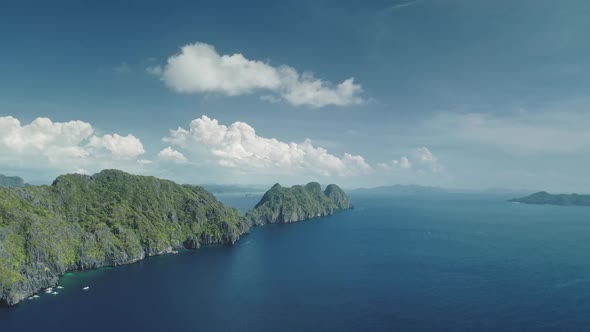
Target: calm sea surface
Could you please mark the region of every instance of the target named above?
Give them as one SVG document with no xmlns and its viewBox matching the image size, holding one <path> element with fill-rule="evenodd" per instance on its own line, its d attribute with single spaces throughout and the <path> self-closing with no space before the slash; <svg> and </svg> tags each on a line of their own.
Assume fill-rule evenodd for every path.
<svg viewBox="0 0 590 332">
<path fill-rule="evenodd" d="M 590 208 L 522 205 L 504 202 L 509 196 L 453 195 L 427 198 L 386 196 L 352 195 L 356 209 L 325 218 L 288 225 L 269 225 L 256 228 L 233 247 L 218 246 L 148 259 L 133 265 L 72 274 L 63 277 L 60 295 L 45 295 L 10 308 L 0 308 L 0 331 L 308 331 L 590 331 Z M 221 200 L 243 210 L 254 205 L 260 196 L 224 195 Z"/>
</svg>

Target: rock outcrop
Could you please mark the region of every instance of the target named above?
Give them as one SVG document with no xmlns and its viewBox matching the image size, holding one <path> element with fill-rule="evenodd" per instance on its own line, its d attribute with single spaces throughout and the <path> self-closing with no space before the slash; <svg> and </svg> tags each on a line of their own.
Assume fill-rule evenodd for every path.
<svg viewBox="0 0 590 332">
<path fill-rule="evenodd" d="M 289 223 L 329 215 L 339 210 L 352 208 L 350 199 L 337 185 L 329 185 L 324 192 L 318 183 L 284 188 L 277 184 L 267 191 L 258 204 L 243 217 L 236 209 L 226 207 L 202 187 L 178 184 L 153 177 L 132 175 L 118 170 L 105 170 L 92 176 L 73 174 L 59 176 L 51 186 L 0 187 L 0 304 L 13 305 L 44 288 L 56 286 L 60 276 L 69 271 L 84 270 L 134 263 L 149 256 L 171 253 L 180 248 L 195 249 L 211 244 L 234 244 L 251 226 L 269 223 Z"/>
<path fill-rule="evenodd" d="M 270 223 L 285 223 L 296 222 L 322 216 L 328 216 L 339 210 L 348 209 L 353 207 L 347 195 L 336 185 L 330 184 L 323 192 L 319 183 L 311 182 L 304 186 L 297 185 L 289 188 L 282 187 L 277 183 L 269 190 L 264 195 L 258 204 L 246 214 L 245 218 L 251 225 L 260 225 Z"/>
<path fill-rule="evenodd" d="M 58 177 L 51 186 L 29 186 L 18 188 L 0 188 L 0 302 L 12 305 L 36 292 L 41 288 L 55 286 L 59 277 L 68 271 L 93 269 L 105 266 L 114 266 L 132 263 L 150 256 L 168 253 L 177 248 L 197 248 L 205 244 L 233 244 L 249 227 L 236 209 L 227 208 L 212 195 L 201 187 L 179 185 L 173 182 L 152 177 L 131 175 L 117 170 L 106 170 L 92 176 L 73 174 Z"/>
</svg>

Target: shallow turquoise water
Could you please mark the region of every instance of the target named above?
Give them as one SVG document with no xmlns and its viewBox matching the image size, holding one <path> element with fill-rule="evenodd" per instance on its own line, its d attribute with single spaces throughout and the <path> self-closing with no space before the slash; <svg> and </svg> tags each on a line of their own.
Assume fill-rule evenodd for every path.
<svg viewBox="0 0 590 332">
<path fill-rule="evenodd" d="M 590 208 L 521 205 L 505 202 L 506 196 L 452 195 L 428 198 L 356 195 L 352 198 L 357 208 L 333 216 L 290 225 L 269 225 L 256 228 L 233 247 L 215 246 L 173 255 L 151 258 L 133 265 L 73 274 L 64 277 L 59 295 L 45 295 L 8 309 L 0 309 L 0 326 L 2 331 L 58 330 L 63 331 L 176 331 L 368 331 L 582 331 L 590 329 Z M 243 209 L 254 204 L 258 197 L 221 197 L 226 202 Z"/>
</svg>

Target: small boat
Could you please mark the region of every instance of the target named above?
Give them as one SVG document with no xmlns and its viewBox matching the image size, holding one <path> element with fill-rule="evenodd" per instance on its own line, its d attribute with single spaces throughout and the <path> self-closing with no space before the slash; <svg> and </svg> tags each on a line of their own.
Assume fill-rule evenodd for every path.
<svg viewBox="0 0 590 332">
<path fill-rule="evenodd" d="M 51 287 L 48 288 L 43 291 L 46 293 L 51 293 L 53 290 L 53 288 Z"/>
<path fill-rule="evenodd" d="M 55 291 L 50 294 L 54 295 L 58 295 L 59 293 Z"/>
<path fill-rule="evenodd" d="M 32 297 L 35 298 L 39 298 L 39 295 L 36 295 L 36 294 Z"/>
<path fill-rule="evenodd" d="M 34 299 L 32 296 L 27 298 L 29 299 L 27 300 L 31 300 Z"/>
<path fill-rule="evenodd" d="M 61 286 L 58 286 L 55 288 L 59 289 L 63 289 L 65 287 Z"/>
<path fill-rule="evenodd" d="M 83 290 L 88 290 L 89 288 L 90 287 L 87 286 L 83 287 Z"/>
</svg>

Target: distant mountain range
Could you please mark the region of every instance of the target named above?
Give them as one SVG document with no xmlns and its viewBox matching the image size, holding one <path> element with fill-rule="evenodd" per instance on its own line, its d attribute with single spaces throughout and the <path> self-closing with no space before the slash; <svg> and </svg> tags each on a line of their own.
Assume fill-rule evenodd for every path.
<svg viewBox="0 0 590 332">
<path fill-rule="evenodd" d="M 510 202 L 524 203 L 527 204 L 550 205 L 573 206 L 590 206 L 590 195 L 570 194 L 551 194 L 545 191 L 541 191 L 524 197 L 511 199 Z"/>
<path fill-rule="evenodd" d="M 201 184 L 200 186 L 204 188 L 208 191 L 214 194 L 240 193 L 244 193 L 263 192 L 267 190 L 267 187 L 259 186 L 251 186 L 237 185 L 215 184 Z"/>
<path fill-rule="evenodd" d="M 371 193 L 386 194 L 409 195 L 424 195 L 447 194 L 449 190 L 439 187 L 426 186 L 414 185 L 405 185 L 395 184 L 397 185 L 385 186 L 381 186 L 370 188 L 361 188 L 350 191 L 352 193 Z"/>
<path fill-rule="evenodd" d="M 380 186 L 369 188 L 361 188 L 349 190 L 350 193 L 370 193 L 379 194 L 402 195 L 433 195 L 456 194 L 487 194 L 508 195 L 506 194 L 515 195 L 525 195 L 534 191 L 532 190 L 521 189 L 499 188 L 475 189 L 445 188 L 434 186 L 408 185 L 394 184 L 396 185 Z"/>
</svg>

